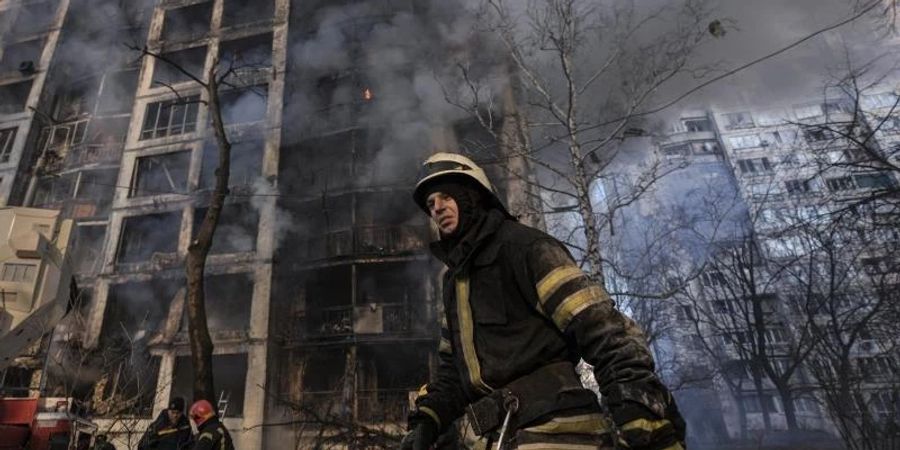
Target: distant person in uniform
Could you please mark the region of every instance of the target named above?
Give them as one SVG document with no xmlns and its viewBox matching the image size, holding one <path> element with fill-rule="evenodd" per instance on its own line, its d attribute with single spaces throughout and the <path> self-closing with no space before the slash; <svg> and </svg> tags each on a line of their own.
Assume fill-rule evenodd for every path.
<svg viewBox="0 0 900 450">
<path fill-rule="evenodd" d="M 174 397 L 166 410 L 162 411 L 141 438 L 138 445 L 138 450 L 181 450 L 189 448 L 192 442 L 192 431 L 190 423 L 184 413 L 184 400 L 180 397 Z"/>
</svg>

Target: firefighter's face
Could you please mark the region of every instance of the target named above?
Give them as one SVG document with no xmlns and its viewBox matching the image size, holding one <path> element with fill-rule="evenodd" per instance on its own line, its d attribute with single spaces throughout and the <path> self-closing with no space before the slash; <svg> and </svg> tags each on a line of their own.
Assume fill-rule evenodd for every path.
<svg viewBox="0 0 900 450">
<path fill-rule="evenodd" d="M 458 206 L 455 200 L 448 195 L 441 192 L 433 192 L 427 198 L 426 202 L 430 216 L 437 225 L 442 235 L 450 235 L 455 232 L 459 224 L 459 213 Z"/>
<path fill-rule="evenodd" d="M 167 409 L 168 416 L 171 423 L 177 423 L 180 418 L 182 414 L 182 412 L 178 410 L 173 409 L 169 409 L 168 411 Z"/>
</svg>

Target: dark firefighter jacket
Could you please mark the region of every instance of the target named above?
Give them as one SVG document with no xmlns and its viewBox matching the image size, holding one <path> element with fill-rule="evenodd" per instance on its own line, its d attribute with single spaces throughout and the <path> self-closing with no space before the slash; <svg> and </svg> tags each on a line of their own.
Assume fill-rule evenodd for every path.
<svg viewBox="0 0 900 450">
<path fill-rule="evenodd" d="M 616 310 L 605 290 L 588 279 L 561 243 L 547 234 L 509 219 L 497 210 L 491 210 L 449 254 L 439 243 L 432 244 L 432 252 L 449 267 L 444 279 L 442 331 L 439 352 L 440 364 L 436 376 L 417 400 L 417 413 L 432 416 L 442 429 L 464 413 L 466 406 L 498 388 L 550 364 L 564 361 L 577 362 L 579 356 L 593 366 L 600 389 L 612 410 L 623 400 L 639 403 L 663 419 L 670 401 L 669 393 L 653 374 L 654 365 L 643 335 L 634 322 Z M 576 405 L 559 394 L 557 404 L 542 402 L 544 417 Z M 596 397 L 590 394 L 589 401 L 596 405 Z"/>
<path fill-rule="evenodd" d="M 215 416 L 205 422 L 198 428 L 198 435 L 193 450 L 234 450 L 233 440 L 227 430 Z"/>
<path fill-rule="evenodd" d="M 192 440 L 192 431 L 190 423 L 184 414 L 181 415 L 176 425 L 171 424 L 165 409 L 150 426 L 144 434 L 139 442 L 138 446 L 139 450 L 182 450 L 190 447 Z"/>
</svg>

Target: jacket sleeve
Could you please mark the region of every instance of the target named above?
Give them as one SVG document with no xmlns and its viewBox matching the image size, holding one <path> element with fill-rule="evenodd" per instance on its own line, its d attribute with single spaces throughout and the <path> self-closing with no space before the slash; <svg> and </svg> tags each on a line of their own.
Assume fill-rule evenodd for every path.
<svg viewBox="0 0 900 450">
<path fill-rule="evenodd" d="M 454 359 L 450 333 L 446 317 L 442 315 L 441 324 L 441 337 L 438 351 L 439 365 L 435 377 L 425 386 L 416 401 L 416 411 L 410 416 L 411 428 L 415 420 L 420 420 L 427 416 L 437 423 L 438 429 L 442 432 L 455 420 L 463 414 L 467 401 L 462 386 L 458 371 L 454 363 Z"/>
<path fill-rule="evenodd" d="M 600 391 L 617 422 L 629 420 L 634 414 L 628 411 L 638 411 L 639 415 L 651 412 L 659 418 L 665 417 L 672 399 L 667 390 L 654 374 L 654 363 L 644 335 L 635 322 L 618 311 L 604 288 L 591 281 L 577 265 L 561 243 L 550 237 L 538 240 L 528 247 L 525 259 L 529 278 L 533 286 L 532 292 L 538 311 L 546 317 L 575 344 L 581 357 L 593 366 Z"/>
</svg>

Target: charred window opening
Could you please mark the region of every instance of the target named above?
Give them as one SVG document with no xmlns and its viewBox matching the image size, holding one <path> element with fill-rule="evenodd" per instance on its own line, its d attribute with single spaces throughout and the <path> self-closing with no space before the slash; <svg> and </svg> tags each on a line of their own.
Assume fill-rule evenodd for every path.
<svg viewBox="0 0 900 450">
<path fill-rule="evenodd" d="M 161 38 L 163 40 L 170 41 L 179 40 L 181 41 L 197 39 L 205 35 L 209 30 L 212 11 L 212 2 L 204 2 L 165 11 L 165 18 Z"/>
<path fill-rule="evenodd" d="M 230 156 L 229 187 L 242 186 L 252 186 L 261 176 L 263 160 L 264 142 L 255 140 L 249 141 L 236 142 L 232 144 Z M 212 189 L 215 184 L 215 171 L 218 166 L 218 148 L 215 142 L 208 141 L 204 144 L 199 185 L 203 189 Z"/>
<path fill-rule="evenodd" d="M 225 205 L 222 210 L 210 250 L 210 254 L 234 253 L 255 251 L 256 245 L 259 217 L 258 211 L 248 203 L 231 203 Z M 199 208 L 195 211 L 193 232 L 195 236 L 199 229 L 207 210 L 206 208 Z"/>
<path fill-rule="evenodd" d="M 118 169 L 102 169 L 98 170 L 84 170 L 79 173 L 74 197 L 77 202 L 73 202 L 70 216 L 74 218 L 80 218 L 104 216 L 108 214 L 115 191 L 118 174 Z"/>
<path fill-rule="evenodd" d="M 236 274 L 207 275 L 204 282 L 206 299 L 207 322 L 213 339 L 234 337 L 236 333 L 249 331 L 253 290 L 254 285 L 252 275 L 247 273 L 240 273 Z M 182 317 L 180 332 L 187 333 L 188 329 L 188 317 L 186 309 Z M 241 337 L 247 336 L 244 333 Z"/>
<path fill-rule="evenodd" d="M 274 14 L 274 0 L 263 0 L 255 2 L 248 2 L 241 0 L 225 0 L 223 6 L 222 27 L 227 27 L 264 21 L 272 19 Z"/>
<path fill-rule="evenodd" d="M 354 179 L 354 167 L 357 155 L 368 145 L 368 134 L 360 130 L 354 130 L 307 140 L 302 142 L 295 147 L 280 153 L 285 156 L 284 171 L 279 178 L 285 181 L 284 188 L 293 195 L 307 196 L 311 192 L 327 192 L 331 190 L 337 190 L 351 186 Z"/>
<path fill-rule="evenodd" d="M 183 283 L 172 279 L 156 279 L 149 281 L 135 282 L 113 285 L 110 289 L 101 337 L 101 342 L 105 347 L 130 349 L 150 345 L 160 337 L 167 319 L 172 301 Z"/>
<path fill-rule="evenodd" d="M 11 31 L 13 35 L 17 36 L 38 34 L 47 31 L 53 23 L 55 18 L 58 2 L 54 0 L 31 3 L 23 6 L 19 13 Z"/>
<path fill-rule="evenodd" d="M 358 394 L 360 420 L 377 422 L 386 421 L 401 421 L 407 416 L 409 392 L 415 390 L 428 380 L 428 349 L 411 346 L 379 345 L 360 346 L 359 351 L 360 364 L 363 368 L 361 375 L 361 384 Z"/>
<path fill-rule="evenodd" d="M 126 139 L 129 123 L 129 117 L 113 117 L 99 119 L 95 118 L 90 121 L 84 141 L 84 145 L 78 147 L 71 155 L 71 162 L 75 164 L 85 164 L 116 161 L 120 155 L 122 146 Z"/>
<path fill-rule="evenodd" d="M 133 416 L 149 418 L 152 414 L 157 388 L 157 383 L 160 367 L 160 357 L 151 355 L 144 349 L 134 348 L 124 351 L 107 347 L 101 349 L 104 354 L 102 360 L 106 362 L 100 368 L 103 372 L 99 379 L 94 386 L 94 397 L 91 403 L 95 417 L 110 417 Z"/>
<path fill-rule="evenodd" d="M 179 230 L 181 222 L 181 211 L 128 217 L 123 220 L 122 231 L 117 257 L 117 263 L 136 263 L 149 261 L 156 254 L 172 254 L 177 251 Z"/>
<path fill-rule="evenodd" d="M 273 37 L 271 33 L 266 33 L 239 39 L 223 42 L 219 45 L 221 50 L 220 63 L 224 67 L 232 67 L 236 69 L 270 67 L 272 64 L 272 43 Z"/>
<path fill-rule="evenodd" d="M 5 397 L 24 398 L 30 396 L 30 391 L 39 387 L 33 384 L 34 378 L 34 369 L 15 365 L 11 365 L 0 373 L 0 393 Z"/>
<path fill-rule="evenodd" d="M 190 151 L 179 151 L 159 155 L 155 155 L 137 158 L 130 196 L 136 197 L 174 193 L 183 193 L 187 191 L 188 172 L 190 161 Z"/>
<path fill-rule="evenodd" d="M 420 250 L 424 248 L 428 238 L 426 216 L 410 201 L 405 192 L 393 192 L 369 193 L 359 194 L 356 203 L 355 228 L 355 236 L 356 250 L 363 253 L 389 253 Z"/>
<path fill-rule="evenodd" d="M 34 205 L 37 207 L 51 207 L 59 205 L 71 198 L 74 185 L 75 178 L 73 174 L 65 174 L 57 176 L 50 176 L 39 179 L 35 190 Z"/>
<path fill-rule="evenodd" d="M 32 81 L 24 81 L 0 86 L 0 114 L 11 114 L 21 112 L 25 109 L 26 103 L 32 87 Z"/>
<path fill-rule="evenodd" d="M 198 94 L 187 97 L 151 103 L 147 105 L 140 139 L 142 140 L 189 133 L 196 130 L 199 99 Z"/>
<path fill-rule="evenodd" d="M 212 356 L 212 371 L 215 375 L 215 385 L 216 389 L 214 403 L 224 407 L 224 415 L 220 410 L 220 416 L 227 417 L 243 417 L 244 397 L 248 363 L 248 354 L 220 354 Z M 170 398 L 179 397 L 187 399 L 193 398 L 193 366 L 189 356 L 177 356 L 175 360 L 172 377 L 173 381 Z"/>
<path fill-rule="evenodd" d="M 64 86 L 56 95 L 54 101 L 53 116 L 59 121 L 65 121 L 74 119 L 81 115 L 91 113 L 95 102 L 99 84 L 99 80 L 95 78 L 90 78 Z"/>
<path fill-rule="evenodd" d="M 134 100 L 134 93 L 137 86 L 138 78 L 138 70 L 127 70 L 107 74 L 104 79 L 102 91 L 98 103 L 97 112 L 102 114 L 125 113 L 130 113 L 131 108 Z"/>
<path fill-rule="evenodd" d="M 73 254 L 73 260 L 75 271 L 80 274 L 85 275 L 92 275 L 98 272 L 102 263 L 103 245 L 106 232 L 106 224 L 80 224 L 75 227 Z"/>
<path fill-rule="evenodd" d="M 44 39 L 43 38 L 8 44 L 3 50 L 2 60 L 0 58 L 0 72 L 26 71 L 39 67 L 41 55 L 43 49 Z"/>
<path fill-rule="evenodd" d="M 0 164 L 9 162 L 11 156 L 16 135 L 17 128 L 14 127 L 0 130 Z"/>
<path fill-rule="evenodd" d="M 418 263 L 380 263 L 359 265 L 357 273 L 357 306 L 366 311 L 357 311 L 358 319 L 364 316 L 369 319 L 368 323 L 359 322 L 356 329 L 361 333 L 405 333 L 413 331 L 425 331 L 422 327 L 412 327 L 416 323 L 413 319 L 425 316 L 426 293 L 424 281 L 426 273 Z"/>
<path fill-rule="evenodd" d="M 220 94 L 221 111 L 223 122 L 226 125 L 241 123 L 246 123 L 257 122 L 265 119 L 266 113 L 268 90 L 268 85 L 259 85 L 246 88 L 230 90 Z"/>
<path fill-rule="evenodd" d="M 339 266 L 311 271 L 305 281 L 307 331 L 311 337 L 324 337 L 345 336 L 353 334 L 353 320 L 351 282 L 351 266 Z"/>
<path fill-rule="evenodd" d="M 314 352 L 309 356 L 305 362 L 305 369 L 302 375 L 302 382 L 304 395 L 329 394 L 341 392 L 344 383 L 343 376 L 345 372 L 346 362 L 346 356 L 344 352 L 331 350 L 327 352 L 323 351 Z M 313 398 L 304 398 L 304 404 L 310 400 L 315 400 L 314 396 Z"/>
<path fill-rule="evenodd" d="M 192 81 L 191 77 L 183 72 L 186 72 L 202 80 L 204 76 L 204 69 L 207 47 L 201 46 L 162 54 L 162 57 L 169 61 L 161 59 L 155 59 L 153 81 L 154 85 L 161 85 L 166 86 L 181 82 Z M 179 67 L 184 70 L 179 70 Z"/>
<path fill-rule="evenodd" d="M 286 258 L 302 260 L 314 260 L 351 254 L 353 250 L 352 243 L 352 195 L 324 197 L 302 204 L 297 210 L 297 216 L 296 226 L 289 231 L 287 238 L 289 243 L 280 248 L 287 253 Z"/>
</svg>

